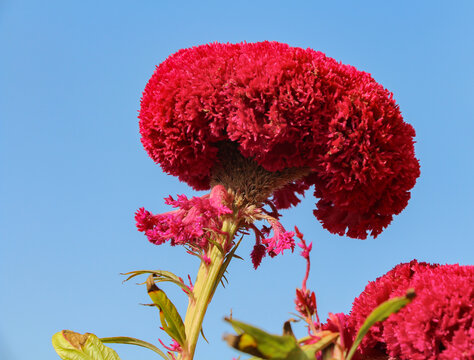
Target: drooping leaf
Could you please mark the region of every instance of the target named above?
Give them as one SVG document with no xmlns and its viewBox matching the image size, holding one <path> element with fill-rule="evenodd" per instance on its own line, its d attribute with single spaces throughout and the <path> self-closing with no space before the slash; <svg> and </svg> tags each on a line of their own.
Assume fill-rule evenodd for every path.
<svg viewBox="0 0 474 360">
<path fill-rule="evenodd" d="M 308 358 L 303 351 L 298 345 L 295 338 L 290 335 L 279 336 L 270 334 L 260 329 L 233 319 L 226 318 L 224 319 L 242 332 L 240 335 L 227 335 L 225 339 L 229 345 L 240 351 L 250 354 L 262 359 L 285 360 L 308 360 Z"/>
<path fill-rule="evenodd" d="M 160 310 L 160 318 L 162 326 L 166 333 L 179 343 L 184 349 L 186 339 L 184 323 L 176 308 L 163 291 L 156 286 L 153 279 L 153 275 L 150 275 L 146 282 L 148 294 L 154 303 Z"/>
<path fill-rule="evenodd" d="M 355 340 L 345 360 L 350 360 L 353 356 L 358 346 L 371 327 L 377 322 L 386 320 L 391 314 L 396 313 L 412 301 L 415 296 L 415 293 L 413 289 L 409 289 L 406 295 L 402 297 L 396 297 L 388 300 L 384 302 L 374 309 L 369 315 L 366 319 L 361 327 L 358 332 Z"/>
<path fill-rule="evenodd" d="M 124 281 L 124 282 L 129 280 L 137 276 L 145 274 L 152 274 L 155 282 L 159 283 L 160 282 L 170 282 L 182 288 L 188 295 L 192 293 L 191 289 L 183 283 L 181 278 L 169 271 L 157 270 L 136 270 L 138 271 L 133 271 L 121 274 L 124 275 L 130 275 Z"/>
<path fill-rule="evenodd" d="M 100 338 L 101 342 L 104 343 L 111 343 L 126 344 L 135 345 L 150 349 L 151 350 L 159 354 L 162 358 L 166 360 L 170 360 L 170 359 L 167 355 L 154 345 L 145 341 L 130 337 L 109 337 L 105 338 Z"/>
<path fill-rule="evenodd" d="M 82 335 L 68 330 L 64 330 L 53 335 L 52 342 L 54 348 L 58 355 L 64 360 L 120 360 L 118 354 L 112 349 L 106 346 L 100 341 L 98 337 L 90 333 L 86 333 Z"/>
</svg>

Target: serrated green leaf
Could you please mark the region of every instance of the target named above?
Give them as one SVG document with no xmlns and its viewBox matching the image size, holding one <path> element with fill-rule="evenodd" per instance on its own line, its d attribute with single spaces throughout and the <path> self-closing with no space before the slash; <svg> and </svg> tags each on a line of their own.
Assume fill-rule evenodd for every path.
<svg viewBox="0 0 474 360">
<path fill-rule="evenodd" d="M 163 291 L 156 286 L 153 279 L 153 274 L 147 280 L 147 291 L 154 304 L 160 309 L 160 318 L 163 329 L 175 340 L 184 348 L 186 339 L 185 329 L 183 321 L 176 308 Z"/>
<path fill-rule="evenodd" d="M 298 345 L 295 338 L 293 336 L 287 335 L 280 336 L 270 334 L 258 328 L 235 320 L 226 318 L 225 320 L 240 330 L 242 334 L 237 336 L 229 335 L 225 338 L 229 345 L 240 351 L 256 356 L 263 359 L 284 360 L 308 360 L 308 358 L 303 351 Z"/>
<path fill-rule="evenodd" d="M 158 348 L 152 344 L 145 341 L 130 337 L 109 337 L 105 338 L 100 338 L 101 342 L 104 343 L 109 343 L 126 344 L 139 346 L 150 349 L 151 350 L 157 353 L 166 360 L 170 360 L 170 358 L 163 352 Z"/>
<path fill-rule="evenodd" d="M 355 340 L 345 360 L 350 360 L 353 356 L 358 346 L 371 327 L 377 322 L 386 320 L 391 314 L 396 313 L 412 301 L 415 296 L 415 293 L 413 289 L 409 289 L 404 297 L 396 297 L 388 300 L 384 302 L 374 309 L 369 315 L 366 319 L 361 327 L 358 332 Z"/>
<path fill-rule="evenodd" d="M 62 360 L 120 360 L 118 354 L 112 349 L 104 345 L 94 334 L 86 333 L 83 335 L 68 330 L 64 330 L 53 335 L 52 340 L 53 347 Z"/>
</svg>

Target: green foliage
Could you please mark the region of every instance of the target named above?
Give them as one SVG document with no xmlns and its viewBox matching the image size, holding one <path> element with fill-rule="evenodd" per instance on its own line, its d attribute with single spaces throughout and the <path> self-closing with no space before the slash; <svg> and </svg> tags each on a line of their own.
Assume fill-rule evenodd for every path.
<svg viewBox="0 0 474 360">
<path fill-rule="evenodd" d="M 159 354 L 162 358 L 166 360 L 170 360 L 170 358 L 158 348 L 152 344 L 145 341 L 130 337 L 109 337 L 105 338 L 100 338 L 101 342 L 104 343 L 111 343 L 126 344 L 139 346 L 150 349 L 151 350 Z"/>
<path fill-rule="evenodd" d="M 238 335 L 226 335 L 225 339 L 229 345 L 240 351 L 254 356 L 250 360 L 264 359 L 283 360 L 312 360 L 319 351 L 322 351 L 322 358 L 330 360 L 339 359 L 351 360 L 357 348 L 368 331 L 376 322 L 383 321 L 411 302 L 415 295 L 414 290 L 409 290 L 405 296 L 401 297 L 397 297 L 384 302 L 371 312 L 359 330 L 353 345 L 345 357 L 346 350 L 340 345 L 340 334 L 328 331 L 321 331 L 316 335 L 319 339 L 316 343 L 312 344 L 299 346 L 297 340 L 291 335 L 285 335 L 281 336 L 269 334 L 262 330 L 247 324 L 231 319 L 224 319 L 231 324 L 236 331 Z"/>
<path fill-rule="evenodd" d="M 315 359 L 315 356 L 317 352 L 322 351 L 326 349 L 332 345 L 337 341 L 339 337 L 339 333 L 326 332 L 322 332 L 320 340 L 313 344 L 307 345 L 303 345 L 302 347 L 304 352 L 309 359 Z"/>
<path fill-rule="evenodd" d="M 226 318 L 225 320 L 231 324 L 235 328 L 240 329 L 241 335 L 227 335 L 225 339 L 229 345 L 240 351 L 253 355 L 261 359 L 286 360 L 307 360 L 309 359 L 298 345 L 296 340 L 293 336 L 287 335 L 280 336 L 270 334 L 262 330 L 252 326 L 232 319 Z"/>
<path fill-rule="evenodd" d="M 228 266 L 233 257 L 239 257 L 235 253 L 240 244 L 242 240 L 242 236 L 241 238 L 234 246 L 231 250 L 226 256 L 224 261 L 220 269 L 219 268 L 219 273 L 217 279 L 220 279 L 225 278 L 225 273 Z M 211 293 L 211 297 L 212 297 L 216 290 L 218 286 L 219 282 L 216 282 L 213 286 L 213 288 Z M 222 253 L 221 249 L 220 250 Z"/>
<path fill-rule="evenodd" d="M 186 340 L 185 327 L 183 321 L 176 308 L 163 291 L 156 286 L 154 282 L 153 275 L 150 275 L 146 281 L 148 294 L 155 305 L 159 308 L 162 327 L 166 333 L 180 344 L 184 349 Z"/>
<path fill-rule="evenodd" d="M 68 330 L 64 330 L 53 335 L 52 340 L 53 347 L 62 360 L 121 360 L 114 350 L 106 346 L 100 341 L 98 337 L 93 334 L 87 333 L 83 335 Z"/>
<path fill-rule="evenodd" d="M 157 270 L 136 270 L 138 271 L 133 271 L 122 274 L 123 275 L 130 275 L 124 281 L 124 282 L 129 280 L 137 276 L 145 274 L 150 274 L 153 276 L 153 280 L 157 283 L 162 282 L 170 282 L 180 287 L 189 295 L 191 294 L 191 289 L 186 285 L 185 285 L 180 277 L 169 271 Z"/>
</svg>

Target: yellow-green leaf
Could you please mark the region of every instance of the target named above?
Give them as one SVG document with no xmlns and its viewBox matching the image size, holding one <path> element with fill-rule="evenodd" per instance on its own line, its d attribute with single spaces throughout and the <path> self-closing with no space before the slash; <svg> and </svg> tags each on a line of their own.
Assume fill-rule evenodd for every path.
<svg viewBox="0 0 474 360">
<path fill-rule="evenodd" d="M 184 349 L 186 338 L 185 329 L 183 321 L 176 308 L 163 291 L 156 286 L 154 282 L 153 275 L 150 275 L 147 280 L 147 291 L 154 304 L 160 309 L 160 318 L 162 326 L 166 333 L 179 343 Z"/>
<path fill-rule="evenodd" d="M 138 271 L 133 271 L 121 274 L 124 275 L 129 275 L 124 281 L 128 281 L 133 278 L 140 275 L 147 274 L 152 274 L 155 282 L 169 282 L 173 283 L 181 288 L 189 295 L 192 293 L 190 287 L 184 284 L 181 278 L 169 271 L 157 270 L 136 270 Z"/>
<path fill-rule="evenodd" d="M 114 350 L 104 345 L 94 334 L 86 333 L 82 335 L 68 330 L 64 330 L 53 335 L 52 340 L 53 347 L 62 360 L 121 360 Z"/>
<path fill-rule="evenodd" d="M 315 358 L 315 354 L 320 351 L 323 350 L 334 343 L 337 339 L 339 337 L 339 333 L 335 333 L 331 332 L 327 331 L 329 332 L 321 332 L 321 333 L 317 335 L 320 336 L 320 340 L 313 344 L 305 345 L 302 346 L 303 350 L 307 356 L 308 358 L 313 359 Z"/>
<path fill-rule="evenodd" d="M 240 351 L 256 356 L 263 359 L 284 360 L 307 360 L 309 359 L 298 345 L 295 338 L 290 335 L 279 336 L 270 334 L 260 329 L 236 320 L 226 318 L 225 320 L 233 325 L 233 327 L 237 328 L 242 332 L 239 336 L 230 335 L 226 336 L 225 339 L 229 345 Z"/>
<path fill-rule="evenodd" d="M 100 338 L 101 342 L 104 343 L 111 343 L 126 344 L 139 346 L 150 349 L 151 350 L 157 353 L 166 360 L 170 360 L 170 358 L 163 352 L 158 348 L 152 344 L 142 340 L 130 337 L 109 337 L 105 338 Z"/>
</svg>

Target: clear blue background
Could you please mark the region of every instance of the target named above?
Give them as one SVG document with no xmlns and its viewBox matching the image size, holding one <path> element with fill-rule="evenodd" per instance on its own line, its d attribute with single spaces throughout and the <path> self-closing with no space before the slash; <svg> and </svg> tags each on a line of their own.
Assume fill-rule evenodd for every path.
<svg viewBox="0 0 474 360">
<path fill-rule="evenodd" d="M 64 328 L 104 336 L 128 335 L 156 343 L 161 334 L 156 309 L 138 305 L 149 302 L 144 287 L 123 282 L 119 273 L 137 269 L 169 269 L 181 275 L 194 274 L 199 263 L 180 248 L 151 245 L 134 227 L 133 212 L 142 205 L 156 213 L 168 211 L 161 200 L 169 194 L 194 194 L 186 185 L 165 174 L 148 158 L 139 141 L 137 114 L 141 93 L 156 64 L 179 49 L 214 41 L 228 42 L 274 40 L 305 48 L 310 47 L 367 72 L 394 93 L 406 120 L 417 130 L 416 156 L 420 159 L 422 175 L 413 191 L 409 205 L 376 240 L 359 241 L 328 234 L 312 215 L 314 200 L 309 192 L 303 204 L 284 214 L 284 224 L 291 229 L 295 223 L 314 244 L 312 272 L 309 283 L 317 294 L 321 318 L 325 319 L 328 312 L 348 312 L 352 301 L 369 282 L 399 263 L 415 258 L 428 262 L 474 264 L 472 225 L 474 217 L 473 162 L 474 146 L 474 63 L 473 32 L 474 1 L 403 1 L 399 2 L 371 1 L 195 1 L 35 1 L 9 0 L 0 2 L 0 172 L 1 235 L 0 288 L 0 359 L 57 359 L 50 342 L 52 334 Z M 294 289 L 301 284 L 305 263 L 296 253 L 264 261 L 260 269 L 254 271 L 249 260 L 252 240 L 248 239 L 239 251 L 246 260 L 231 263 L 228 288 L 218 288 L 203 327 L 210 344 L 199 342 L 197 359 L 230 359 L 236 355 L 220 338 L 232 329 L 221 320 L 232 309 L 235 317 L 277 332 L 293 310 Z M 123 359 L 153 359 L 155 354 L 145 349 L 120 345 L 115 347 Z M 166 287 L 178 307 L 184 312 L 187 298 L 181 291 Z M 298 333 L 305 334 L 300 323 Z"/>
</svg>

